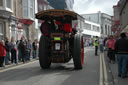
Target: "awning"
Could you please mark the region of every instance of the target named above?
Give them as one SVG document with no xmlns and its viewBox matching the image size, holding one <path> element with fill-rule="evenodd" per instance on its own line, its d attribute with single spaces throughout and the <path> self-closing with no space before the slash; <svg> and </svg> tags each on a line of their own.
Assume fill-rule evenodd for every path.
<svg viewBox="0 0 128 85">
<path fill-rule="evenodd" d="M 19 29 L 23 29 L 23 26 L 26 25 L 31 25 L 34 21 L 30 19 L 25 19 L 19 18 L 19 22 L 17 24 L 17 28 Z"/>
<path fill-rule="evenodd" d="M 30 19 L 19 19 L 19 23 L 20 22 L 24 24 L 31 25 L 34 21 Z"/>
</svg>

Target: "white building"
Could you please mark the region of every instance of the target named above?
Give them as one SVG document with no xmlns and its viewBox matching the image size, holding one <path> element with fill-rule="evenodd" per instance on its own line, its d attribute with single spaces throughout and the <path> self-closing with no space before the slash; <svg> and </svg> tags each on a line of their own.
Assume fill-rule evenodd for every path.
<svg viewBox="0 0 128 85">
<path fill-rule="evenodd" d="M 98 13 L 86 14 L 81 15 L 85 18 L 85 20 L 91 21 L 89 22 L 93 22 L 99 24 L 100 24 L 101 29 L 100 33 L 102 37 L 106 37 L 110 35 L 112 35 L 111 26 L 112 28 L 112 17 L 110 15 L 103 13 L 102 13 L 99 11 Z"/>
<path fill-rule="evenodd" d="M 85 20 L 85 24 L 83 28 L 84 28 L 83 32 L 81 33 L 83 33 L 85 37 L 89 37 L 92 38 L 96 36 L 100 37 L 101 36 L 100 31 L 101 33 L 101 28 L 100 24 L 95 23 L 90 21 Z"/>
</svg>

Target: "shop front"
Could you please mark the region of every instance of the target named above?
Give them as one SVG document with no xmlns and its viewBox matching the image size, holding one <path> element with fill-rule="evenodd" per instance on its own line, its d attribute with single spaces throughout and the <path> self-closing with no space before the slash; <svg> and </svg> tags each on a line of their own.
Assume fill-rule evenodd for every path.
<svg viewBox="0 0 128 85">
<path fill-rule="evenodd" d="M 18 30 L 17 33 L 17 39 L 20 40 L 23 35 L 25 38 L 26 39 L 30 39 L 31 35 L 30 34 L 30 30 L 32 29 L 29 29 L 30 27 L 31 24 L 32 26 L 33 20 L 27 19 L 23 19 L 19 18 L 19 21 L 17 25 Z"/>
</svg>

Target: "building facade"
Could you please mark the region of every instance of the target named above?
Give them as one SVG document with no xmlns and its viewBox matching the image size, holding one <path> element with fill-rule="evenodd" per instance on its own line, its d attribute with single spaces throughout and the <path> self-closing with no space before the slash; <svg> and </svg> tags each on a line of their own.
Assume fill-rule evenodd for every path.
<svg viewBox="0 0 128 85">
<path fill-rule="evenodd" d="M 32 39 L 33 40 L 36 33 L 35 30 L 35 0 L 17 0 L 19 1 L 16 0 L 18 5 L 17 14 L 18 19 L 19 17 L 18 28 L 17 26 L 18 30 L 18 41 L 20 39 L 22 35 L 27 39 Z"/>
<path fill-rule="evenodd" d="M 10 40 L 12 36 L 13 38 L 14 36 L 15 40 L 20 40 L 22 36 L 25 36 L 26 39 L 32 39 L 33 41 L 34 37 L 35 31 L 34 33 L 35 27 L 35 5 L 36 7 L 35 2 L 37 0 L 0 0 L 0 40 L 6 38 L 4 37 L 8 37 Z"/>
<path fill-rule="evenodd" d="M 101 36 L 106 37 L 107 37 L 111 35 L 112 35 L 112 16 L 108 15 L 109 14 L 102 13 L 101 16 L 101 24 L 100 22 L 101 26 Z"/>
<path fill-rule="evenodd" d="M 99 24 L 100 24 L 101 29 L 100 33 L 102 37 L 106 37 L 110 35 L 112 35 L 111 26 L 112 28 L 112 19 L 110 15 L 103 13 L 102 13 L 99 11 L 98 13 L 86 14 L 81 15 L 86 19 L 84 20 L 86 20 Z"/>
<path fill-rule="evenodd" d="M 10 32 L 11 28 L 10 29 L 11 25 L 10 22 L 13 21 L 13 15 L 11 18 L 11 16 L 13 13 L 13 0 L 8 0 L 10 1 L 6 0 L 0 0 L 0 40 L 4 39 L 5 37 L 9 37 L 10 36 Z M 12 24 L 15 23 L 14 21 Z M 15 19 L 14 20 L 15 22 Z"/>
<path fill-rule="evenodd" d="M 119 35 L 120 33 L 120 10 L 119 1 L 118 4 L 113 6 L 114 14 L 113 18 L 111 19 L 113 20 L 112 27 L 112 31 L 114 35 Z"/>
<path fill-rule="evenodd" d="M 83 32 L 82 32 L 85 37 L 92 38 L 96 36 L 100 37 L 101 36 L 100 31 L 101 31 L 100 27 L 101 29 L 100 24 L 95 23 L 87 20 L 85 20 L 84 26 L 82 28 L 84 29 Z"/>
<path fill-rule="evenodd" d="M 128 0 L 120 0 L 120 31 L 123 32 L 128 32 Z"/>
</svg>

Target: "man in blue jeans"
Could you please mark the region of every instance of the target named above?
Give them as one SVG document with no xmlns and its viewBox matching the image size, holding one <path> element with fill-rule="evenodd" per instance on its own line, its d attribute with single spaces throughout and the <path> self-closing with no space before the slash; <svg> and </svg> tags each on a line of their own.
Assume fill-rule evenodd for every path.
<svg viewBox="0 0 128 85">
<path fill-rule="evenodd" d="M 128 77 L 127 76 L 127 71 L 128 57 L 128 38 L 127 38 L 125 33 L 121 33 L 120 37 L 122 37 L 116 41 L 115 46 L 115 51 L 117 55 L 118 67 L 118 76 L 124 78 Z"/>
</svg>

